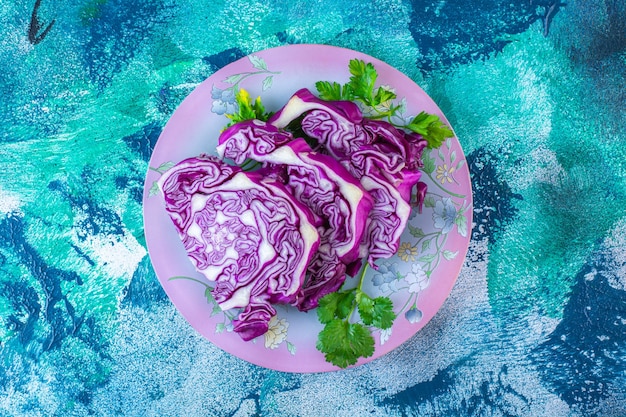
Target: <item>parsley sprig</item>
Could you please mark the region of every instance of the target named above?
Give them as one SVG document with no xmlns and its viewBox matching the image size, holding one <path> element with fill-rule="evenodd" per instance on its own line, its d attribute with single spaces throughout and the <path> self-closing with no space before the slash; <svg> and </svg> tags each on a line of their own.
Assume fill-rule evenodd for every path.
<svg viewBox="0 0 626 417">
<path fill-rule="evenodd" d="M 454 136 L 453 132 L 442 122 L 438 116 L 422 112 L 413 118 L 407 123 L 399 125 L 393 122 L 392 118 L 401 110 L 402 105 L 394 104 L 393 100 L 397 98 L 395 92 L 383 86 L 375 87 L 378 75 L 374 65 L 358 59 L 352 59 L 349 63 L 350 77 L 348 83 L 342 85 L 336 82 L 320 81 L 315 84 L 320 98 L 330 101 L 344 100 L 357 101 L 363 104 L 369 111 L 368 117 L 375 119 L 386 119 L 397 127 L 403 128 L 419 134 L 427 141 L 429 148 L 439 148 L 446 139 Z"/>
<path fill-rule="evenodd" d="M 348 83 L 344 84 L 343 86 L 336 82 L 319 81 L 315 84 L 321 98 L 325 100 L 346 100 L 353 101 L 357 100 L 374 110 L 376 118 L 382 118 L 386 116 L 391 116 L 400 106 L 393 107 L 385 110 L 381 110 L 381 105 L 396 98 L 396 93 L 380 85 L 377 90 L 375 86 L 378 75 L 374 65 L 360 60 L 354 59 L 349 62 L 349 69 L 351 76 Z"/>
<path fill-rule="evenodd" d="M 336 366 L 343 368 L 353 365 L 362 357 L 366 358 L 372 356 L 375 344 L 370 327 L 377 328 L 383 330 L 391 327 L 397 315 L 393 312 L 393 302 L 387 297 L 380 296 L 372 299 L 362 288 L 367 264 L 362 269 L 357 287 L 328 294 L 320 299 L 317 311 L 319 321 L 325 326 L 319 334 L 316 346 L 318 350 L 325 354 L 325 360 Z M 353 320 L 357 311 L 361 322 Z"/>
<path fill-rule="evenodd" d="M 416 116 L 406 125 L 401 126 L 421 135 L 428 143 L 428 148 L 439 148 L 444 143 L 446 139 L 454 136 L 454 134 L 449 127 L 444 124 L 437 115 L 429 114 L 423 111 Z"/>
<path fill-rule="evenodd" d="M 235 101 L 237 105 L 237 111 L 233 113 L 224 114 L 230 121 L 226 126 L 226 128 L 243 121 L 257 119 L 263 121 L 267 121 L 271 115 L 271 113 L 267 112 L 259 96 L 253 101 L 246 89 L 239 89 L 235 96 Z"/>
</svg>

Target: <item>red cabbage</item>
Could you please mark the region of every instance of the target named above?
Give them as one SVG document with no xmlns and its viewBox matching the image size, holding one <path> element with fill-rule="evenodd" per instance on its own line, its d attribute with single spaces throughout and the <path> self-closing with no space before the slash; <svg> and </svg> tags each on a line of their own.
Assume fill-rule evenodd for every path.
<svg viewBox="0 0 626 417">
<path fill-rule="evenodd" d="M 289 132 L 281 130 L 273 125 L 254 119 L 237 123 L 231 126 L 222 132 L 220 136 L 217 151 L 218 155 L 232 159 L 235 163 L 240 165 L 247 159 L 257 159 L 253 157 L 256 155 L 265 155 L 271 153 L 278 147 L 291 141 L 293 137 Z"/>
<path fill-rule="evenodd" d="M 278 181 L 265 177 L 261 171 L 249 172 L 228 165 L 214 157 L 202 156 L 182 161 L 164 174 L 158 183 L 164 197 L 167 212 L 175 225 L 186 250 L 197 270 L 216 285 L 211 293 L 222 309 L 244 308 L 236 322 L 234 329 L 245 341 L 266 333 L 270 319 L 275 313 L 272 303 L 294 303 L 301 289 L 308 264 L 319 245 L 319 235 L 316 229 L 314 216 L 308 208 L 296 200 L 285 186 Z"/>
<path fill-rule="evenodd" d="M 302 121 L 302 128 L 304 132 L 324 145 L 329 154 L 339 160 L 344 158 L 351 153 L 357 151 L 367 142 L 364 130 L 361 124 L 363 117 L 362 113 L 355 103 L 348 101 L 329 102 L 319 99 L 306 89 L 301 89 L 295 93 L 284 107 L 270 118 L 268 122 L 279 128 L 285 128 L 294 120 L 306 113 Z"/>
<path fill-rule="evenodd" d="M 326 247 L 320 246 L 320 250 L 315 254 L 309 266 L 309 273 L 298 297 L 297 308 L 302 311 L 307 311 L 317 307 L 320 299 L 324 296 L 340 289 L 344 282 L 348 271 L 345 263 L 340 261 L 337 256 L 333 254 L 332 250 L 326 244 Z"/>
<path fill-rule="evenodd" d="M 268 325 L 272 317 L 276 315 L 276 310 L 262 298 L 251 297 L 249 303 L 239 314 L 237 319 L 233 320 L 233 330 L 238 333 L 243 340 L 247 341 L 264 334 L 269 329 Z"/>
<path fill-rule="evenodd" d="M 304 285 L 302 295 L 296 305 L 301 309 L 306 310 L 317 306 L 317 300 L 322 296 L 339 288 L 345 279 L 346 265 L 354 262 L 360 257 L 360 247 L 367 219 L 374 201 L 358 181 L 332 156 L 313 152 L 304 139 L 296 139 L 282 146 L 266 145 L 271 139 L 267 132 L 272 132 L 275 127 L 255 123 L 252 129 L 247 123 L 241 132 L 231 128 L 220 135 L 218 151 L 223 157 L 239 160 L 252 159 L 266 164 L 268 174 L 282 179 L 291 190 L 296 199 L 306 205 L 323 222 L 318 228 L 320 239 L 319 255 L 311 264 L 309 268 L 310 273 Z M 277 141 L 285 137 L 285 133 L 276 131 Z"/>
<path fill-rule="evenodd" d="M 422 153 L 428 142 L 418 134 L 404 132 L 385 121 L 366 118 L 355 103 L 347 101 L 324 102 L 304 88 L 296 92 L 285 106 L 267 121 L 249 120 L 237 123 L 222 132 L 217 149 L 219 155 L 245 167 L 250 160 L 260 163 L 261 169 L 249 172 L 206 155 L 182 161 L 163 175 L 159 182 L 167 210 L 196 269 L 215 283 L 212 295 L 222 309 L 239 308 L 238 318 L 233 321 L 234 330 L 246 341 L 266 333 L 271 318 L 276 315 L 273 303 L 291 304 L 304 311 L 317 307 L 320 298 L 341 288 L 347 275 L 355 275 L 365 259 L 374 268 L 377 259 L 390 257 L 397 252 L 401 235 L 408 221 L 412 202 L 421 209 L 427 190 L 426 184 L 421 181 Z M 300 130 L 307 138 L 297 138 L 287 129 L 296 118 L 300 121 Z M 306 140 L 316 141 L 320 146 L 314 152 Z"/>
<path fill-rule="evenodd" d="M 366 231 L 361 244 L 361 256 L 366 257 L 372 267 L 376 269 L 375 260 L 382 258 L 389 258 L 398 252 L 400 236 L 404 230 L 409 217 L 411 208 L 409 204 L 400 194 L 398 190 L 383 178 L 376 175 L 364 175 L 361 179 L 361 183 L 374 199 L 374 204 L 367 223 Z"/>
<path fill-rule="evenodd" d="M 309 91 L 305 89 L 297 91 L 284 107 L 267 121 L 280 128 L 287 126 L 297 118 L 302 117 L 301 125 L 304 132 L 311 138 L 316 140 L 354 176 L 359 179 L 361 183 L 373 198 L 373 206 L 369 216 L 363 241 L 361 247 L 360 256 L 365 256 L 374 268 L 376 259 L 390 257 L 397 252 L 400 236 L 408 220 L 413 191 L 417 190 L 417 204 L 420 208 L 426 192 L 425 183 L 420 182 L 422 165 L 421 156 L 427 143 L 421 136 L 414 133 L 406 133 L 383 120 L 376 120 L 365 118 L 356 104 L 342 101 L 329 102 L 318 99 Z"/>
</svg>

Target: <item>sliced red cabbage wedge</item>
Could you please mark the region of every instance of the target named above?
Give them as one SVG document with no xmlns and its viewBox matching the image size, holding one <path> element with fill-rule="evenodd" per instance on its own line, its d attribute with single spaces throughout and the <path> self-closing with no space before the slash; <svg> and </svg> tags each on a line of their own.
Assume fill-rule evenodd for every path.
<svg viewBox="0 0 626 417">
<path fill-rule="evenodd" d="M 292 96 L 285 106 L 272 116 L 267 122 L 279 128 L 285 128 L 293 121 L 301 116 L 307 114 L 302 121 L 303 131 L 323 144 L 329 154 L 339 160 L 343 159 L 352 153 L 357 151 L 368 142 L 367 134 L 362 127 L 363 116 L 361 111 L 355 103 L 348 101 L 329 102 L 319 99 L 307 89 L 300 89 Z"/>
<path fill-rule="evenodd" d="M 284 132 L 271 125 L 256 121 L 242 122 L 237 130 L 236 125 L 221 133 L 217 150 L 221 156 L 238 161 L 250 159 L 264 163 L 272 174 L 282 179 L 298 201 L 309 207 L 322 222 L 318 229 L 320 236 L 320 246 L 309 267 L 309 273 L 296 306 L 302 310 L 308 310 L 317 306 L 317 302 L 323 295 L 337 290 L 345 281 L 346 265 L 356 262 L 360 255 L 360 248 L 367 220 L 374 201 L 358 180 L 353 177 L 337 160 L 330 156 L 313 152 L 304 139 L 295 139 L 281 146 L 274 146 L 284 138 Z M 269 132 L 276 133 L 276 143 L 269 144 Z M 278 167 L 283 167 L 283 174 L 278 174 Z"/>
<path fill-rule="evenodd" d="M 243 308 L 234 324 L 234 330 L 246 341 L 266 333 L 269 321 L 276 313 L 271 303 L 294 303 L 304 281 L 307 266 L 320 243 L 314 215 L 308 208 L 296 200 L 285 186 L 276 180 L 265 177 L 262 171 L 246 172 L 237 167 L 230 166 L 215 157 L 202 156 L 184 160 L 165 173 L 158 182 L 164 198 L 166 209 L 177 230 L 189 257 L 198 271 L 215 284 L 212 294 L 221 309 Z"/>
<path fill-rule="evenodd" d="M 271 124 L 255 119 L 251 119 L 237 123 L 224 130 L 220 135 L 216 151 L 218 155 L 231 159 L 237 164 L 241 165 L 248 159 L 260 161 L 257 157 L 272 153 L 277 148 L 293 140 L 293 136 L 290 132 L 282 130 Z"/>
<path fill-rule="evenodd" d="M 214 283 L 213 296 L 223 310 L 240 309 L 233 329 L 245 340 L 250 340 L 267 332 L 270 319 L 276 315 L 273 303 L 293 304 L 303 311 L 317 307 L 320 297 L 340 289 L 347 275 L 354 275 L 364 260 L 374 267 L 377 259 L 390 257 L 397 252 L 400 237 L 407 223 L 412 202 L 421 207 L 427 191 L 426 184 L 421 182 L 422 154 L 427 142 L 418 134 L 404 132 L 385 121 L 367 119 L 355 103 L 347 101 L 330 102 L 319 99 L 305 88 L 295 93 L 286 105 L 267 121 L 251 120 L 236 123 L 221 133 L 217 150 L 219 155 L 243 166 L 250 160 L 260 162 L 263 168 L 250 172 L 205 155 L 183 161 L 164 174 L 158 183 L 166 203 L 166 208 L 196 269 Z M 296 139 L 286 128 L 298 118 L 302 132 L 319 143 L 321 152 L 314 152 L 304 139 Z"/>
<path fill-rule="evenodd" d="M 375 261 L 380 258 L 389 258 L 397 252 L 400 237 L 407 224 L 414 190 L 417 197 L 416 203 L 420 208 L 426 192 L 426 184 L 420 181 L 422 164 L 421 160 L 422 152 L 427 143 L 420 135 L 408 134 L 383 120 L 374 120 L 364 117 L 357 105 L 351 102 L 340 101 L 330 102 L 319 99 L 305 88 L 296 92 L 284 107 L 267 121 L 279 128 L 288 126 L 294 119 L 301 118 L 301 129 L 311 138 L 316 140 L 354 176 L 360 180 L 361 184 L 373 198 L 373 206 L 368 218 L 360 253 L 360 257 L 366 257 L 371 266 L 376 268 Z"/>
<path fill-rule="evenodd" d="M 400 238 L 405 228 L 411 209 L 410 205 L 402 196 L 398 190 L 383 178 L 376 175 L 364 175 L 361 179 L 361 183 L 374 199 L 374 205 L 367 222 L 366 230 L 361 245 L 361 257 L 367 257 L 368 262 L 375 269 L 375 260 L 392 256 L 398 251 Z"/>
</svg>

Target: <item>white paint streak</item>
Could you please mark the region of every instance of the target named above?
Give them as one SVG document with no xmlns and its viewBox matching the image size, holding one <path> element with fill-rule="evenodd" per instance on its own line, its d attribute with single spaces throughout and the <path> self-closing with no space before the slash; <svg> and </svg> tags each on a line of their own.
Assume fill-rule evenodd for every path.
<svg viewBox="0 0 626 417">
<path fill-rule="evenodd" d="M 241 400 L 250 393 L 256 393 L 264 380 L 261 368 L 252 366 L 222 351 L 195 332 L 169 302 L 154 304 L 150 312 L 137 307 L 124 308 L 120 312 L 118 329 L 111 341 L 111 354 L 116 365 L 110 376 L 110 383 L 93 393 L 93 407 L 98 410 L 120 410 L 124 416 L 221 416 L 232 415 L 239 410 L 240 415 L 247 415 L 252 404 L 246 403 L 239 407 Z"/>
<path fill-rule="evenodd" d="M 4 190 L 0 188 L 0 213 L 7 214 L 21 214 L 21 208 L 23 203 L 20 196 L 16 193 Z"/>
<path fill-rule="evenodd" d="M 558 161 L 556 153 L 542 145 L 530 152 L 528 156 L 522 160 L 522 164 L 518 168 L 517 175 L 512 178 L 510 185 L 516 189 L 525 189 L 538 183 L 542 183 L 552 185 L 558 185 L 566 174 L 562 166 Z"/>
<path fill-rule="evenodd" d="M 91 259 L 97 264 L 101 266 L 103 271 L 109 276 L 118 278 L 125 277 L 130 278 L 136 269 L 138 264 L 146 254 L 146 250 L 137 241 L 131 234 L 125 234 L 120 236 L 116 235 L 99 234 L 89 236 L 82 242 L 75 242 L 76 245 L 80 245 L 83 250 L 90 255 Z"/>
<path fill-rule="evenodd" d="M 557 417 L 574 415 L 565 403 L 546 389 L 536 366 L 524 353 L 541 344 L 558 323 L 536 314 L 523 322 L 500 322 L 491 312 L 487 289 L 487 242 L 472 242 L 470 256 L 449 299 L 431 322 L 412 339 L 393 352 L 366 365 L 346 371 L 306 375 L 276 373 L 249 364 L 221 351 L 194 332 L 169 303 L 154 305 L 151 312 L 135 307 L 120 310 L 119 328 L 111 341 L 111 354 L 115 365 L 108 385 L 95 393 L 93 407 L 105 411 L 121 406 L 126 415 L 177 415 L 183 408 L 186 415 L 251 415 L 259 413 L 265 416 L 299 415 L 304 416 L 331 415 L 335 416 L 376 415 L 394 416 L 405 415 L 453 415 L 455 411 L 463 411 L 463 398 L 484 399 L 496 416 L 505 411 L 512 415 Z M 402 401 L 394 400 L 394 395 L 417 384 L 425 384 L 427 401 L 407 405 L 405 396 Z M 485 384 L 497 392 L 493 398 L 483 398 Z M 387 406 L 380 402 L 386 399 L 409 409 Z M 249 394 L 260 394 L 258 411 Z M 442 387 L 431 382 L 442 375 L 446 377 Z"/>
<path fill-rule="evenodd" d="M 457 412 L 463 412 L 461 399 L 480 398 L 492 407 L 495 416 L 504 409 L 513 415 L 571 416 L 568 405 L 546 389 L 537 369 L 524 352 L 529 352 L 544 340 L 557 325 L 558 321 L 542 317 L 538 314 L 522 322 L 501 322 L 492 315 L 488 297 L 486 276 L 487 264 L 487 242 L 472 242 L 469 262 L 465 266 L 451 295 L 435 318 L 419 333 L 399 349 L 373 363 L 368 373 L 372 387 L 385 387 L 386 394 L 391 396 L 418 383 L 433 384 L 430 389 L 446 391 L 435 395 L 427 395 L 428 401 L 423 404 L 412 404 L 412 410 L 418 415 L 451 415 Z M 482 397 L 481 384 L 488 384 L 493 390 L 502 385 L 507 392 L 501 396 L 489 399 Z M 444 387 L 437 387 L 434 379 L 449 371 Z"/>
<path fill-rule="evenodd" d="M 626 218 L 618 220 L 611 231 L 607 234 L 608 236 L 604 243 L 607 253 L 607 260 L 610 268 L 607 272 L 609 285 L 616 289 L 626 291 Z"/>
</svg>

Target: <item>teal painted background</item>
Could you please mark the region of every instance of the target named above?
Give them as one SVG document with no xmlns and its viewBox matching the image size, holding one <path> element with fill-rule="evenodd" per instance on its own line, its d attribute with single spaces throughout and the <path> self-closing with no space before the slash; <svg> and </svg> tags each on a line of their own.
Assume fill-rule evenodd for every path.
<svg viewBox="0 0 626 417">
<path fill-rule="evenodd" d="M 319 416 L 626 416 L 626 49 L 626 3 L 620 0 L 572 0 L 565 4 L 551 0 L 470 0 L 463 2 L 425 0 L 191 1 L 145 0 L 0 1 L 0 11 L 0 259 L 0 416 L 251 416 L 256 415 Z M 140 198 L 150 152 L 172 111 L 197 84 L 228 63 L 255 51 L 291 43 L 322 43 L 356 49 L 386 61 L 411 77 L 434 98 L 452 123 L 468 158 L 474 191 L 474 227 L 467 261 L 448 301 L 426 328 L 396 351 L 369 364 L 348 371 L 315 375 L 291 375 L 259 368 L 224 353 L 192 331 L 163 293 L 146 256 Z"/>
</svg>

